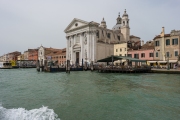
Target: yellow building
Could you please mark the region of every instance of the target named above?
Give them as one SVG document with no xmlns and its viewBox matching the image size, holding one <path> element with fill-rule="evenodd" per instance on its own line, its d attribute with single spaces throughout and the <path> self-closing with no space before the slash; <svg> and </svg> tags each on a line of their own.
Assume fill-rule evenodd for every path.
<svg viewBox="0 0 180 120">
<path fill-rule="evenodd" d="M 20 60 L 24 60 L 24 54 L 22 54 L 18 56 L 17 59 Z"/>
<path fill-rule="evenodd" d="M 114 55 L 117 56 L 127 56 L 127 43 L 122 43 L 120 44 L 115 44 L 114 47 Z M 125 62 L 125 60 L 121 60 L 123 61 L 118 60 L 118 61 L 113 62 L 116 64 L 119 64 Z"/>
</svg>

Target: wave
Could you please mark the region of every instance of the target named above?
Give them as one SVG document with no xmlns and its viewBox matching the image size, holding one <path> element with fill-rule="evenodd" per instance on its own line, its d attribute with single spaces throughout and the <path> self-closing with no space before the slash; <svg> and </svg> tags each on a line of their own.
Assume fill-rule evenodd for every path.
<svg viewBox="0 0 180 120">
<path fill-rule="evenodd" d="M 42 107 L 38 109 L 26 110 L 25 108 L 9 109 L 4 108 L 1 104 L 0 106 L 0 120 L 59 120 L 61 119 L 57 117 L 59 116 L 53 112 L 55 111 L 52 109 L 48 109 L 48 107 L 46 107 L 42 106 Z"/>
</svg>

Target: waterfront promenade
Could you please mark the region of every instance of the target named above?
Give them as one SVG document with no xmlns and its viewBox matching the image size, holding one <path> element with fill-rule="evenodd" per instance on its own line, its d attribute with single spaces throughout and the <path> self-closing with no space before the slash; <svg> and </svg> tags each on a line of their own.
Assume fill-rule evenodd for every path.
<svg viewBox="0 0 180 120">
<path fill-rule="evenodd" d="M 168 69 L 170 70 L 164 69 L 153 69 L 155 68 L 151 69 L 151 72 L 154 73 L 160 73 L 173 74 L 180 74 L 180 69 Z"/>
</svg>

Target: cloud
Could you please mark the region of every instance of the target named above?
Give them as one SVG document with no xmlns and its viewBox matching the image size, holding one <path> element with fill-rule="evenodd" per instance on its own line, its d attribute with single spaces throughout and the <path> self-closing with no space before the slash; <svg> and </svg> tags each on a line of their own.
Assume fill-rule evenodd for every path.
<svg viewBox="0 0 180 120">
<path fill-rule="evenodd" d="M 161 32 L 161 27 L 164 26 L 167 34 L 173 29 L 179 29 L 180 23 L 179 24 L 180 18 L 178 15 L 180 10 L 180 2 L 177 0 L 172 1 L 170 0 L 113 0 L 74 0 L 24 0 L 0 0 L 0 15 L 1 16 L 0 23 L 0 41 L 1 45 L 0 50 L 0 55 L 17 50 L 22 52 L 27 50 L 29 48 L 34 48 L 38 47 L 42 44 L 44 46 L 49 47 L 62 48 L 66 47 L 66 40 L 64 30 L 74 18 L 78 18 L 89 22 L 94 21 L 100 23 L 103 17 L 105 18 L 108 28 L 111 29 L 116 23 L 116 19 L 118 15 L 118 12 L 120 12 L 122 17 L 125 8 L 129 14 L 130 22 L 131 34 L 141 37 L 145 41 L 153 39 L 153 37 Z"/>
</svg>

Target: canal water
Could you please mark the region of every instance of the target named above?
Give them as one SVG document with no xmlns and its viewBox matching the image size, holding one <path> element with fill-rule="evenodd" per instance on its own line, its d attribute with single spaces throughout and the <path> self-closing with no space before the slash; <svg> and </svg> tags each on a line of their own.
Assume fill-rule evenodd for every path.
<svg viewBox="0 0 180 120">
<path fill-rule="evenodd" d="M 70 74 L 62 73 L 52 73 L 36 72 L 36 69 L 16 69 L 4 70 L 0 69 L 0 120 L 75 120 L 153 120 L 171 120 L 169 119 L 178 120 L 180 117 L 180 75 L 174 74 L 156 74 L 148 73 L 142 74 L 102 73 L 86 71 L 76 72 L 71 72 Z"/>
</svg>

